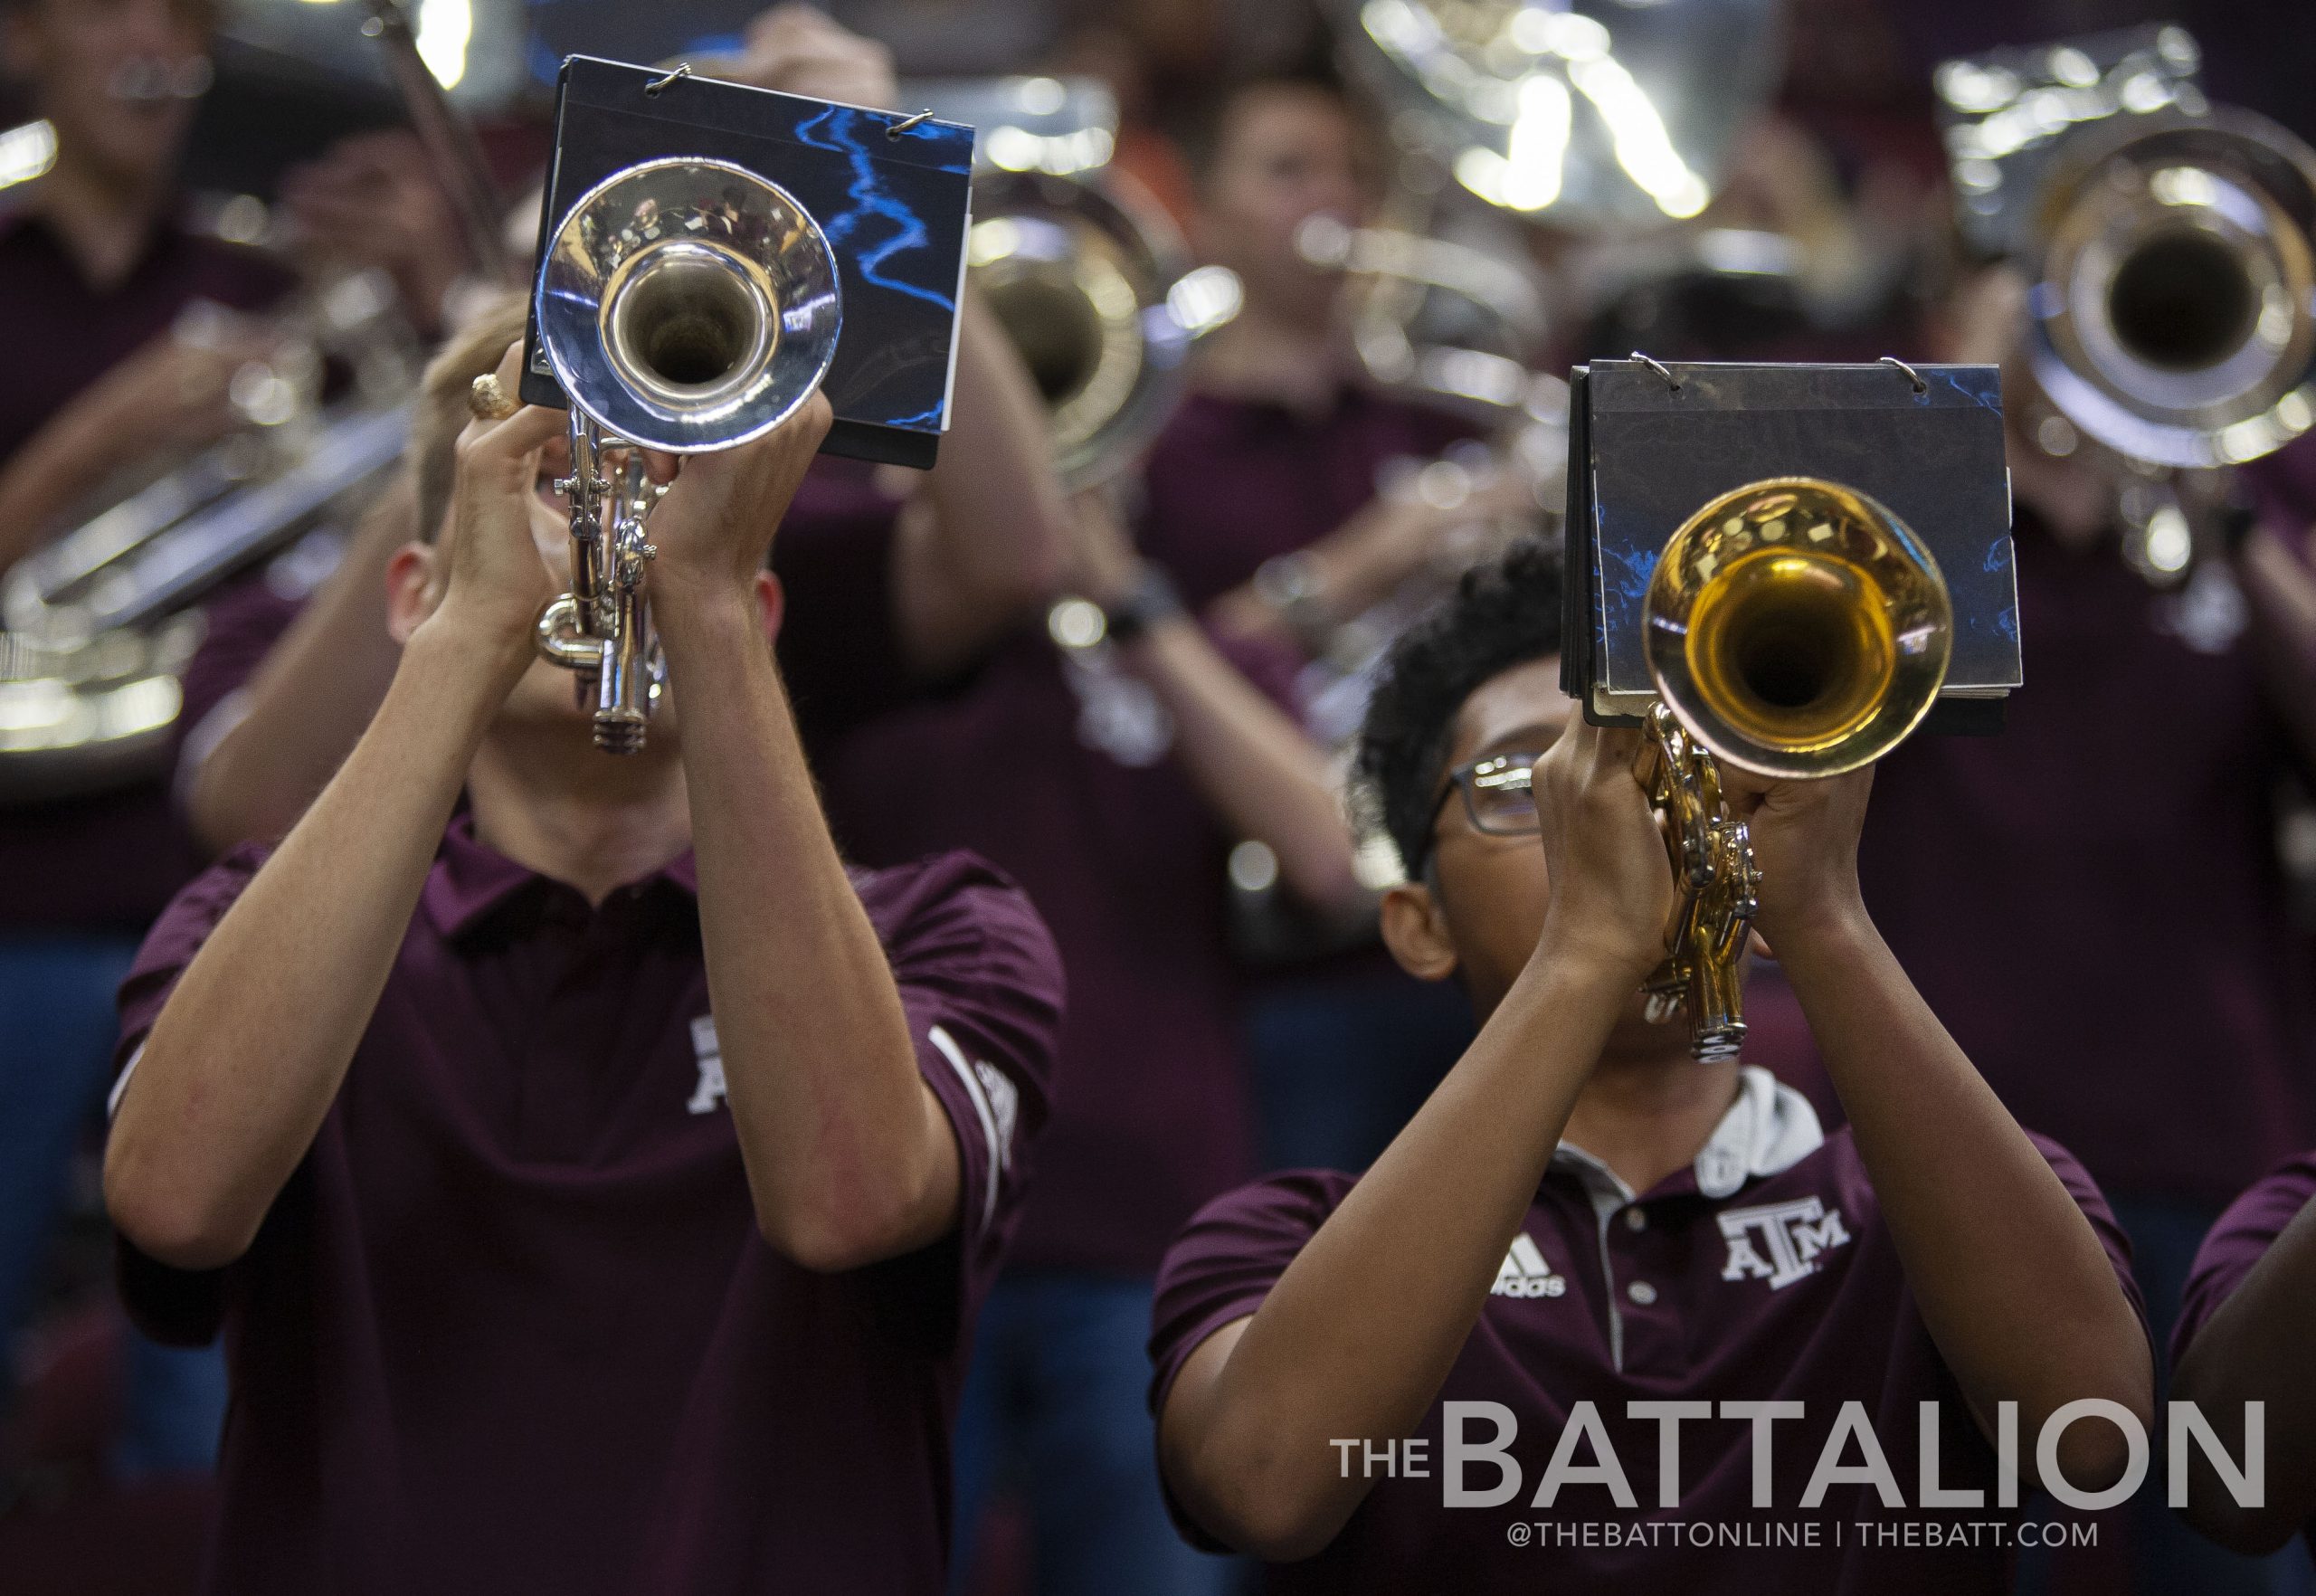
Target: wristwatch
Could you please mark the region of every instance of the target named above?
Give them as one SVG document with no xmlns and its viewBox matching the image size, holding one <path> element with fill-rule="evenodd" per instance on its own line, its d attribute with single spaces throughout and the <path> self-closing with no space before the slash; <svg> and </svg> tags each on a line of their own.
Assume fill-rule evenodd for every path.
<svg viewBox="0 0 2316 1596">
<path fill-rule="evenodd" d="M 1115 643 L 1130 642 L 1150 627 L 1187 613 L 1178 589 L 1163 571 L 1153 564 L 1141 563 L 1134 580 L 1121 597 L 1103 607 L 1106 636 Z"/>
</svg>

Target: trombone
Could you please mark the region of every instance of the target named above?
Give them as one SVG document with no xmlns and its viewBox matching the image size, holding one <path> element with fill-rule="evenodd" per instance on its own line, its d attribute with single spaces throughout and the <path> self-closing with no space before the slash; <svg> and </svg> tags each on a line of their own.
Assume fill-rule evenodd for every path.
<svg viewBox="0 0 2316 1596">
<path fill-rule="evenodd" d="M 535 638 L 541 657 L 577 673 L 581 706 L 592 705 L 594 745 L 611 754 L 640 753 L 665 680 L 665 660 L 651 622 L 647 589 L 649 516 L 664 490 L 649 479 L 642 451 L 688 453 L 732 448 L 772 432 L 808 398 L 827 373 L 836 349 L 842 312 L 835 260 L 821 229 L 786 190 L 733 163 L 678 157 L 640 163 L 615 173 L 581 196 L 550 234 L 534 289 L 538 346 L 570 403 L 571 474 L 555 484 L 570 503 L 571 587 L 541 613 Z"/>
</svg>

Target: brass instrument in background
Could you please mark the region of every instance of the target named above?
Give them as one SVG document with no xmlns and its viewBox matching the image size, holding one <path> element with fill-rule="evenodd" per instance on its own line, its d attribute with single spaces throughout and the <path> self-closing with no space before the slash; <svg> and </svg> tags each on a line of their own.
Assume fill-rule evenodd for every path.
<svg viewBox="0 0 2316 1596">
<path fill-rule="evenodd" d="M 1111 92 L 1093 79 L 1014 78 L 916 81 L 903 85 L 905 100 L 976 128 L 973 221 L 967 244 L 967 274 L 1022 359 L 1048 409 L 1057 471 L 1070 492 L 1098 486 L 1134 461 L 1163 428 L 1183 394 L 1188 355 L 1197 341 L 1236 316 L 1241 296 L 1236 276 L 1222 267 L 1191 265 L 1186 242 L 1170 217 L 1129 175 L 1110 166 L 1119 113 Z"/>
<path fill-rule="evenodd" d="M 784 189 L 733 163 L 693 157 L 646 161 L 616 173 L 583 195 L 555 226 L 544 251 L 535 290 L 539 347 L 570 402 L 571 471 L 556 486 L 569 499 L 572 586 L 540 615 L 536 640 L 541 656 L 582 676 L 578 693 L 593 708 L 595 746 L 614 755 L 641 752 L 666 674 L 647 599 L 648 516 L 664 490 L 649 479 L 642 450 L 686 454 L 738 446 L 776 428 L 816 389 L 834 356 L 842 316 L 835 258 L 819 226 Z"/>
<path fill-rule="evenodd" d="M 1922 722 L 1945 679 L 1954 629 L 1947 587 L 1929 550 L 1886 507 L 1843 485 L 1814 478 L 1782 478 L 1751 483 L 1714 499 L 1689 517 L 1667 544 L 1651 578 L 1643 610 L 1649 671 L 1658 691 L 1637 773 L 1660 820 L 1677 891 L 1665 962 L 1647 982 L 1651 1018 L 1665 1020 L 1684 1002 L 1697 1058 L 1733 1057 L 1744 1033 L 1740 967 L 1760 885 L 1746 824 L 1732 813 L 1722 792 L 1722 763 L 1783 780 L 1832 776 L 1874 763 Z"/>
<path fill-rule="evenodd" d="M 2316 151 L 2282 127 L 2247 111 L 2207 104 L 2197 81 L 2201 54 L 2185 30 L 2169 25 L 2017 49 L 1942 63 L 1935 76 L 1964 236 L 1980 250 L 2015 259 L 2032 280 L 2025 347 L 2043 412 L 2027 428 L 2045 452 L 2070 456 L 2087 440 L 2111 457 L 2102 462 L 2116 481 L 2131 562 L 2153 582 L 2174 582 L 2188 569 L 2194 548 L 2173 472 L 2243 464 L 2270 453 L 2316 426 Z"/>
<path fill-rule="evenodd" d="M 2042 393 L 2083 432 L 2128 458 L 2160 466 L 2189 468 L 2240 464 L 2275 451 L 2316 423 L 2316 150 L 2266 119 L 2225 108 L 2127 119 L 2065 153 L 2043 201 L 2045 246 L 2030 312 L 2035 321 L 2032 365 Z"/>
<path fill-rule="evenodd" d="M 233 374 L 229 393 L 242 425 L 220 443 L 136 479 L 100 513 L 17 562 L 0 594 L 0 802 L 31 802 L 101 791 L 153 775 L 162 767 L 183 703 L 178 676 L 201 641 L 204 622 L 195 606 L 220 584 L 289 546 L 376 481 L 401 454 L 420 365 L 420 349 L 382 272 L 330 273 L 301 289 L 283 311 L 260 319 L 201 303 L 188 308 L 171 336 L 213 345 L 255 326 L 269 333 L 270 351 Z M 498 256 L 493 200 L 464 123 L 422 62 L 397 0 L 366 0 L 364 33 L 378 41 L 390 75 L 444 189 L 459 199 L 470 259 L 488 268 Z M 265 243 L 263 205 L 242 195 L 223 203 L 216 231 L 239 242 Z M 326 361 L 344 368 L 349 390 L 325 410 L 321 402 Z"/>
<path fill-rule="evenodd" d="M 1047 407 L 1057 470 L 1067 491 L 1096 487 L 1134 461 L 1171 417 L 1184 390 L 1186 359 L 1195 341 L 1235 316 L 1240 294 L 1235 275 L 1221 267 L 1190 267 L 1185 247 L 1169 218 L 1122 173 L 1073 175 L 995 172 L 974 179 L 975 217 L 968 241 L 968 274 L 1028 369 Z"/>
<path fill-rule="evenodd" d="M 1421 157 L 1422 169 L 1394 176 L 1397 185 L 1428 195 L 1452 185 L 1505 213 L 1588 229 L 1646 224 L 1696 216 L 1710 200 L 1735 138 L 1772 94 L 1784 65 L 1783 0 L 1656 0 L 1645 5 L 1582 0 L 1546 6 L 1522 0 L 1328 0 L 1351 75 L 1377 93 L 1401 152 Z"/>
</svg>

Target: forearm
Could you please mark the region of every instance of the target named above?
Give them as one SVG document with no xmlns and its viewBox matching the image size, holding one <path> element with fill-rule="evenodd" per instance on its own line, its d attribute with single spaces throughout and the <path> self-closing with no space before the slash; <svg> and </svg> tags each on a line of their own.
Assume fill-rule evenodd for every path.
<svg viewBox="0 0 2316 1596">
<path fill-rule="evenodd" d="M 1332 532 L 1296 552 L 1309 588 L 1306 599 L 1292 617 L 1273 604 L 1252 580 L 1223 594 L 1211 607 L 1215 623 L 1230 635 L 1280 638 L 1305 647 L 1310 640 L 1297 634 L 1296 625 L 1303 616 L 1328 627 L 1343 625 L 1389 596 L 1407 572 L 1408 518 L 1419 512 L 1380 499 L 1368 503 Z"/>
<path fill-rule="evenodd" d="M 310 1144 L 337 1093 L 395 959 L 423 881 L 482 732 L 505 689 L 456 633 L 446 628 L 414 637 L 377 717 L 337 776 L 258 873 L 187 968 L 149 1034 L 114 1124 L 105 1163 L 108 1202 L 117 1223 L 148 1253 L 180 1267 L 219 1267 L 246 1249 L 272 1201 Z"/>
<path fill-rule="evenodd" d="M 247 687 L 247 710 L 193 771 L 186 803 L 195 836 L 212 854 L 222 854 L 242 841 L 284 835 L 346 757 L 394 678 L 399 655 L 388 632 L 384 597 L 386 562 L 408 533 L 412 505 L 406 480 L 402 480 L 370 514 L 338 566 L 271 651 Z"/>
<path fill-rule="evenodd" d="M 880 943 L 829 834 L 761 620 L 744 593 L 654 584 L 670 679 L 683 713 L 682 754 L 692 817 L 707 977 L 731 1109 L 762 1230 L 774 1246 L 809 1268 L 843 1269 L 911 1250 L 944 1235 L 958 1211 L 959 1157 L 944 1114 L 919 1075 L 904 1008 Z"/>
<path fill-rule="evenodd" d="M 1024 613 L 1050 596 L 1069 537 L 1066 508 L 1055 473 L 1045 408 L 985 302 L 970 290 L 962 301 L 950 431 L 900 530 L 899 585 L 904 640 L 918 673 L 938 677 L 967 662 Z"/>
<path fill-rule="evenodd" d="M 1279 860 L 1282 874 L 1299 898 L 1322 910 L 1358 902 L 1361 890 L 1353 871 L 1353 840 L 1324 756 L 1302 728 L 1257 689 L 1187 618 L 1157 622 L 1124 650 L 1129 666 L 1153 687 L 1175 724 L 1177 755 L 1199 792 L 1229 831 L 1268 846 Z"/>
<path fill-rule="evenodd" d="M 2264 1553 L 2280 1548 L 2316 1514 L 2316 1364 L 2308 1355 L 2311 1301 L 2316 1301 L 2316 1204 L 2311 1204 L 2287 1224 L 2265 1254 L 2191 1341 L 2173 1375 L 2171 1397 L 2196 1404 L 2231 1458 L 2243 1458 L 2245 1403 L 2264 1403 L 2265 1500 L 2259 1507 L 2243 1507 L 2214 1472 L 2202 1449 L 2189 1448 L 2187 1516 L 2199 1530 L 2237 1551 Z"/>
<path fill-rule="evenodd" d="M 1984 1427 L 2005 1400 L 2020 1403 L 2023 1434 L 2033 1436 L 2054 1410 L 2080 1397 L 2114 1400 L 2146 1420 L 2152 1406 L 2152 1363 L 2146 1338 L 2093 1227 L 2065 1187 L 1913 988 L 1860 906 L 1813 925 L 1779 929 L 1776 948 L 1849 1120 L 1928 1329 Z M 2078 1485 L 2121 1465 L 2119 1436 L 2108 1426 L 2083 1425 L 2068 1430 L 2061 1464 Z"/>
<path fill-rule="evenodd" d="M 1220 1372 L 1194 1393 L 1180 1380 L 1163 1419 L 1162 1447 L 1172 1487 L 1203 1523 L 1267 1557 L 1304 1556 L 1332 1539 L 1370 1487 L 1367 1479 L 1343 1477 L 1334 1439 L 1401 1438 L 1422 1419 L 1464 1345 L 1561 1135 L 1571 1107 L 1637 975 L 1539 954 L 1445 1081 L 1310 1240 L 1229 1347 Z"/>
</svg>

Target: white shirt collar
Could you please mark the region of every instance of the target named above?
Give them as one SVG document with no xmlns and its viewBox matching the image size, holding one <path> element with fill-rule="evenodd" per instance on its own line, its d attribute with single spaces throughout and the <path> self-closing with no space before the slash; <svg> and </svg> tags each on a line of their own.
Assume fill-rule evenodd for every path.
<svg viewBox="0 0 2316 1596">
<path fill-rule="evenodd" d="M 1741 1069 L 1739 1093 L 1694 1160 L 1692 1167 L 1700 1193 L 1716 1202 L 1735 1194 L 1748 1179 L 1771 1176 L 1795 1165 L 1824 1144 L 1822 1125 L 1807 1097 L 1757 1065 Z M 1553 1164 L 1578 1175 L 1598 1203 L 1610 1201 L 1615 1207 L 1633 1202 L 1637 1194 L 1599 1158 L 1565 1140 L 1555 1150 Z"/>
</svg>

